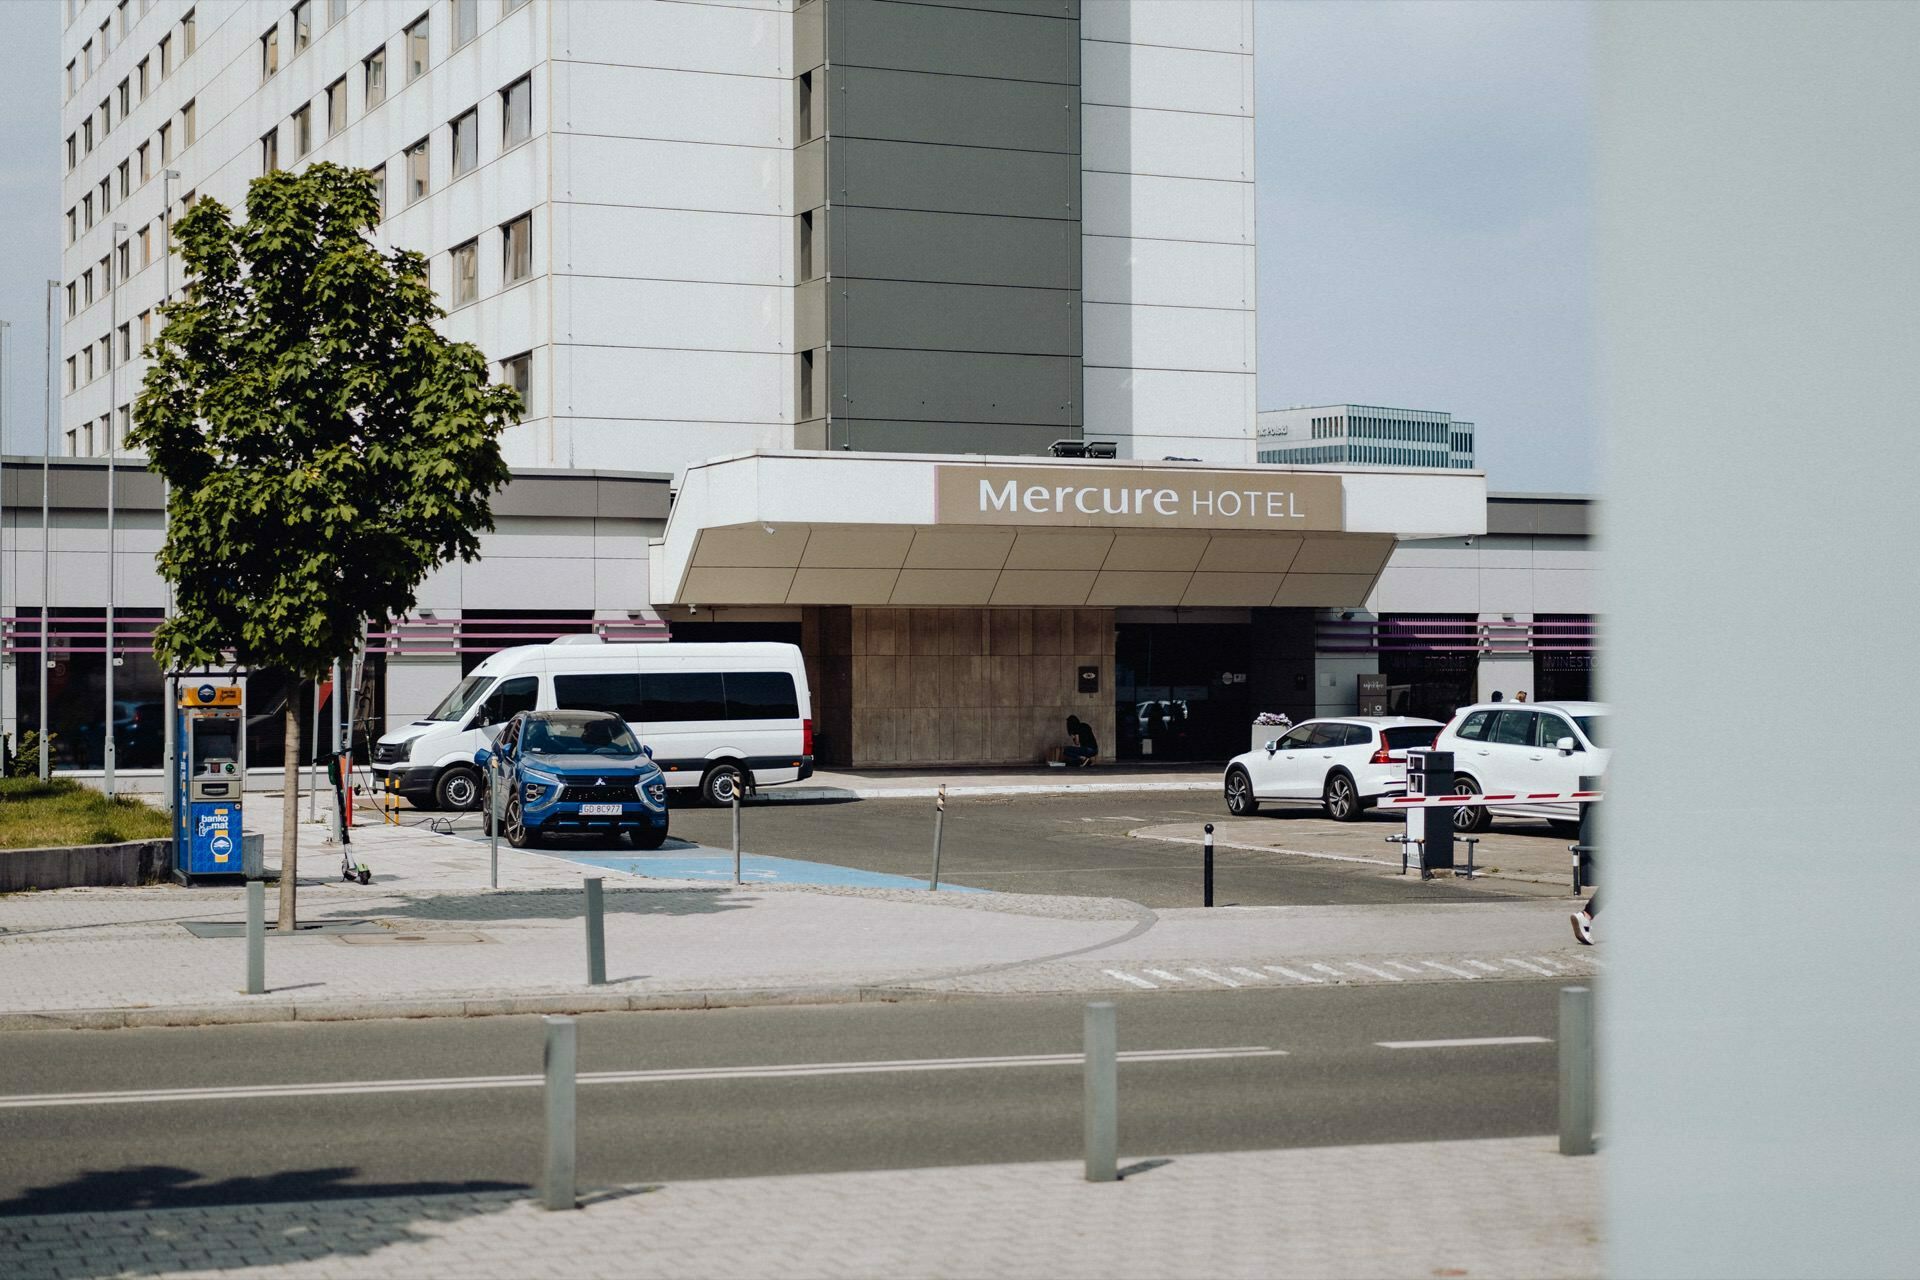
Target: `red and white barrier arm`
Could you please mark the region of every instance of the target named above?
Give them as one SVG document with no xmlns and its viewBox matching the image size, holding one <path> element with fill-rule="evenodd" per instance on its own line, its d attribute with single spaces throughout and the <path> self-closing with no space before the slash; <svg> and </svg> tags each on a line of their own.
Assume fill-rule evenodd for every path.
<svg viewBox="0 0 1920 1280">
<path fill-rule="evenodd" d="M 1503 793 L 1384 797 L 1378 802 L 1382 809 L 1403 809 L 1437 807 L 1481 806 L 1499 804 L 1578 803 L 1598 801 L 1604 798 L 1602 791 L 1578 791 L 1567 793 Z"/>
</svg>

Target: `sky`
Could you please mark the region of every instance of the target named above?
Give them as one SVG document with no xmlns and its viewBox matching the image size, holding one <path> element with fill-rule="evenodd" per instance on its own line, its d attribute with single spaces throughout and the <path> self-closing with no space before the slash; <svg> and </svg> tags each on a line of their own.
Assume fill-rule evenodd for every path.
<svg viewBox="0 0 1920 1280">
<path fill-rule="evenodd" d="M 1476 424 L 1480 461 L 1494 490 L 1589 492 L 1597 454 L 1590 396 L 1588 8 L 1575 0 L 1256 0 L 1259 407 L 1353 403 L 1445 411 Z M 10 322 L 4 414 L 8 452 L 39 452 L 44 401 L 45 280 L 59 276 L 58 0 L 1 0 L 0 85 L 0 318 Z"/>
</svg>

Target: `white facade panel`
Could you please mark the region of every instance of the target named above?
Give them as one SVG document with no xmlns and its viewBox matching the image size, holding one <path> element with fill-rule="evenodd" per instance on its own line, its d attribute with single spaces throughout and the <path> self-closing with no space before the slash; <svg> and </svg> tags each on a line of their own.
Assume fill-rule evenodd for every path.
<svg viewBox="0 0 1920 1280">
<path fill-rule="evenodd" d="M 786 149 L 710 145 L 568 134 L 555 136 L 555 199 L 604 204 L 771 215 L 792 215 L 791 151 Z M 636 183 L 635 175 L 644 175 L 644 182 Z"/>
<path fill-rule="evenodd" d="M 556 307 L 565 317 L 565 333 L 579 340 L 615 347 L 726 351 L 791 352 L 793 328 L 793 289 L 785 287 L 626 279 L 580 275 L 555 278 Z"/>
<path fill-rule="evenodd" d="M 1428 565 L 1417 566 L 1400 563 L 1404 552 L 1397 549 L 1365 605 L 1368 611 L 1378 614 L 1409 613 L 1448 613 L 1479 612 L 1480 585 L 1478 568 L 1474 566 L 1456 567 Z"/>
<path fill-rule="evenodd" d="M 1082 167 L 1086 170 L 1222 180 L 1253 180 L 1254 135 L 1253 118 L 1174 111 L 1143 110 L 1088 104 L 1082 116 Z"/>
<path fill-rule="evenodd" d="M 783 422 L 787 417 L 794 366 L 793 356 L 782 355 L 561 344 L 555 348 L 557 412 L 568 416 L 686 422 Z M 631 470 L 637 465 L 630 460 L 622 465 Z"/>
<path fill-rule="evenodd" d="M 784 113 L 792 92 L 790 80 L 588 63 L 557 63 L 554 67 L 556 99 L 569 103 L 566 111 L 556 110 L 556 129 L 676 141 L 686 141 L 757 147 L 786 144 Z"/>
<path fill-rule="evenodd" d="M 1124 106 L 1154 110 L 1198 111 L 1231 116 L 1252 116 L 1254 96 L 1252 58 L 1246 54 L 1217 52 L 1082 39 L 1082 99 L 1084 103 Z"/>
<path fill-rule="evenodd" d="M 721 73 L 740 76 L 787 77 L 791 76 L 791 43 L 787 36 L 791 20 L 780 0 L 758 5 L 702 3 L 636 3 L 632 0 L 574 0 L 554 8 L 555 44 L 564 55 L 656 68 Z"/>
<path fill-rule="evenodd" d="M 1255 250 L 1251 246 L 1180 241 L 1087 237 L 1083 240 L 1083 302 L 1209 308 L 1243 311 L 1251 308 Z"/>
<path fill-rule="evenodd" d="M 590 269 L 603 276 L 763 285 L 791 285 L 793 224 L 787 217 L 565 203 L 554 210 L 554 264 L 560 272 Z"/>
<path fill-rule="evenodd" d="M 758 422 L 662 421 L 625 419 L 561 418 L 556 424 L 559 443 L 555 453 L 562 465 L 681 474 L 689 467 L 715 456 L 790 447 L 791 425 L 773 420 Z"/>
<path fill-rule="evenodd" d="M 1254 319 L 1252 311 L 1154 306 L 1133 306 L 1088 303 L 1083 306 L 1084 362 L 1089 367 L 1149 368 L 1250 373 L 1254 366 Z"/>
<path fill-rule="evenodd" d="M 1240 0 L 1083 0 L 1081 10 L 1082 38 L 1087 41 L 1110 41 L 1251 54 L 1253 47 L 1252 9 Z"/>
<path fill-rule="evenodd" d="M 1254 403 L 1251 380 L 1240 374 L 1135 369 L 1091 368 L 1086 370 L 1085 435 L 1102 440 L 1113 435 L 1155 435 L 1238 440 L 1245 439 L 1237 424 Z M 1230 458 L 1211 458 L 1206 460 L 1245 462 L 1253 459 L 1236 454 Z M 1139 453 L 1137 457 L 1161 457 L 1165 454 Z"/>
<path fill-rule="evenodd" d="M 1084 235 L 1190 240 L 1251 245 L 1255 243 L 1253 184 L 1085 171 L 1082 178 Z"/>
</svg>

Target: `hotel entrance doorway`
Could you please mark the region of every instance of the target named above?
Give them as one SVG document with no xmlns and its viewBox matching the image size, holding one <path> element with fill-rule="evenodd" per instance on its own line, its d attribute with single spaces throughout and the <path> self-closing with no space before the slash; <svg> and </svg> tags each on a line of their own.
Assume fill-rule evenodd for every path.
<svg viewBox="0 0 1920 1280">
<path fill-rule="evenodd" d="M 1250 719 L 1247 673 L 1253 638 L 1251 624 L 1152 624 L 1121 624 L 1116 627 L 1115 670 L 1117 759 L 1221 762 L 1247 749 Z"/>
</svg>

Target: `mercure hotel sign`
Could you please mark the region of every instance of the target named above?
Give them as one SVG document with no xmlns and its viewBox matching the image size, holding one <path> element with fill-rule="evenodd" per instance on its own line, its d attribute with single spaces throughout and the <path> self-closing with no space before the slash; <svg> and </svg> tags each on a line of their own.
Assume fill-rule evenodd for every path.
<svg viewBox="0 0 1920 1280">
<path fill-rule="evenodd" d="M 1192 470 L 1045 466 L 1041 467 L 936 465 L 936 524 L 1294 531 L 1340 531 L 1343 527 L 1343 490 L 1339 475 L 1275 472 L 1270 474 Z"/>
</svg>

